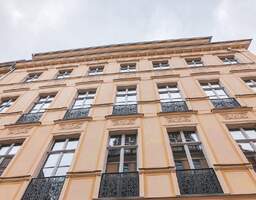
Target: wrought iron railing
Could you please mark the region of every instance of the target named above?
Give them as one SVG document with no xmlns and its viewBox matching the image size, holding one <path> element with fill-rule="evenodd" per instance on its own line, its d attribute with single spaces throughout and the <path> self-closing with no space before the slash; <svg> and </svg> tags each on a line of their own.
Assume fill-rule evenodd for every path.
<svg viewBox="0 0 256 200">
<path fill-rule="evenodd" d="M 64 117 L 64 119 L 77 119 L 87 117 L 89 113 L 90 108 L 81 108 L 79 109 L 71 109 L 67 111 Z"/>
<path fill-rule="evenodd" d="M 25 123 L 38 122 L 43 114 L 43 112 L 39 112 L 37 113 L 30 113 L 24 114 L 18 119 L 17 123 Z"/>
<path fill-rule="evenodd" d="M 55 176 L 55 177 L 35 178 L 32 179 L 24 194 L 22 198 L 22 200 L 58 200 L 60 194 L 65 180 L 65 176 Z"/>
<path fill-rule="evenodd" d="M 162 112 L 184 112 L 188 111 L 188 109 L 187 105 L 185 101 L 175 101 L 171 102 L 161 102 Z"/>
<path fill-rule="evenodd" d="M 137 104 L 127 104 L 125 105 L 115 105 L 113 106 L 113 110 L 112 115 L 123 115 L 136 114 L 137 112 Z"/>
<path fill-rule="evenodd" d="M 101 183 L 100 185 L 99 198 L 114 197 L 128 197 L 139 196 L 139 177 L 138 172 L 124 172 L 122 173 L 106 173 L 102 174 Z"/>
<path fill-rule="evenodd" d="M 215 108 L 231 108 L 240 107 L 240 105 L 236 100 L 235 98 L 220 98 L 218 99 L 211 99 L 211 101 Z"/>
<path fill-rule="evenodd" d="M 215 173 L 213 169 L 209 168 L 205 168 L 207 169 L 198 169 L 180 170 L 176 170 L 176 173 L 181 194 L 210 194 L 223 193 L 222 189 L 217 178 Z"/>
</svg>

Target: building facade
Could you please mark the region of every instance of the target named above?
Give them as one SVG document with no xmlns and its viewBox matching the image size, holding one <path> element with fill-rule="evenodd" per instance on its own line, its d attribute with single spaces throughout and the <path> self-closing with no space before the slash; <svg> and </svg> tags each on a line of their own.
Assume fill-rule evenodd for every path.
<svg viewBox="0 0 256 200">
<path fill-rule="evenodd" d="M 215 200 L 238 199 L 248 200 L 256 199 L 256 65 L 256 56 L 248 50 L 251 40 L 242 40 L 219 42 L 211 42 L 211 37 L 194 38 L 113 45 L 79 49 L 34 54 L 32 59 L 0 64 L 0 182 L 0 200 L 57 200 L 138 199 Z"/>
</svg>

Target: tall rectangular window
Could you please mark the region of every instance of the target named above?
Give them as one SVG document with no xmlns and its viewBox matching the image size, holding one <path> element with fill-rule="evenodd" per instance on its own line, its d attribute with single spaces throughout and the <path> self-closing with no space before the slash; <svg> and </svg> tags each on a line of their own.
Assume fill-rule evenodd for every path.
<svg viewBox="0 0 256 200">
<path fill-rule="evenodd" d="M 162 61 L 154 61 L 152 62 L 153 66 L 154 71 L 155 70 L 168 69 L 170 68 L 170 66 L 168 60 L 164 60 Z"/>
<path fill-rule="evenodd" d="M 9 98 L 4 100 L 3 100 L 0 105 L 0 113 L 4 113 L 5 112 L 11 107 L 15 100 L 15 98 Z"/>
<path fill-rule="evenodd" d="M 48 154 L 46 161 L 43 166 L 40 172 L 39 177 L 46 177 L 61 176 L 65 176 L 67 173 L 70 167 L 76 149 L 78 144 L 79 139 L 74 139 L 66 138 L 68 139 L 64 139 L 56 140 L 53 145 L 49 153 Z"/>
<path fill-rule="evenodd" d="M 185 59 L 187 64 L 188 64 L 189 67 L 202 67 L 203 66 L 203 62 L 202 62 L 201 58 L 192 58 L 188 59 Z"/>
<path fill-rule="evenodd" d="M 234 55 L 229 55 L 231 56 L 220 56 L 219 58 L 222 60 L 223 64 L 227 65 L 234 64 L 238 64 L 239 63 L 237 59 L 236 59 Z"/>
<path fill-rule="evenodd" d="M 56 77 L 56 79 L 64 79 L 70 77 L 70 75 L 72 71 L 73 70 L 62 70 L 60 71 L 59 71 Z"/>
<path fill-rule="evenodd" d="M 53 101 L 54 97 L 54 95 L 49 95 L 45 96 L 41 96 L 37 102 L 36 102 L 32 108 L 29 113 L 38 113 L 45 112 L 45 109 L 47 109 L 52 101 Z"/>
<path fill-rule="evenodd" d="M 131 63 L 129 64 L 121 64 L 120 67 L 120 72 L 126 73 L 127 72 L 135 72 L 136 70 L 136 63 Z"/>
<path fill-rule="evenodd" d="M 90 67 L 88 73 L 88 75 L 98 75 L 103 74 L 103 71 L 104 67 L 102 66 L 98 66 L 96 67 Z"/>
<path fill-rule="evenodd" d="M 199 140 L 197 135 L 195 131 L 180 131 L 176 132 L 168 132 L 170 144 L 172 149 L 174 159 L 176 168 L 178 170 L 189 169 L 193 169 L 208 168 L 208 165 L 203 152 L 201 143 Z"/>
<path fill-rule="evenodd" d="M 116 172 L 132 172 L 137 171 L 137 137 L 136 133 L 132 134 L 127 134 L 123 134 L 111 135 L 109 139 L 108 148 L 108 154 L 107 158 L 106 171 L 107 173 Z"/>
<path fill-rule="evenodd" d="M 224 87 L 223 87 L 217 82 L 210 82 L 206 83 L 201 83 L 201 85 L 207 96 L 211 99 L 218 99 L 229 98 L 228 94 L 225 91 Z"/>
<path fill-rule="evenodd" d="M 177 85 L 158 85 L 158 90 L 160 97 L 160 101 L 162 102 L 179 101 L 183 101 L 182 97 L 178 88 Z"/>
<path fill-rule="evenodd" d="M 0 175 L 1 175 L 12 159 L 15 155 L 19 149 L 21 145 L 21 143 L 12 143 L 10 144 L 0 144 Z"/>
<path fill-rule="evenodd" d="M 91 107 L 92 104 L 95 96 L 96 91 L 94 90 L 89 90 L 87 91 L 79 92 L 72 107 L 72 109 L 76 109 L 87 108 Z"/>
<path fill-rule="evenodd" d="M 255 93 L 256 91 L 256 79 L 247 79 L 249 80 L 244 80 L 248 87 L 249 86 Z"/>
<path fill-rule="evenodd" d="M 116 100 L 116 105 L 120 105 L 135 104 L 137 103 L 137 98 L 136 87 L 121 87 L 123 88 L 119 88 L 117 89 Z"/>
<path fill-rule="evenodd" d="M 30 75 L 29 73 L 25 81 L 25 82 L 29 83 L 27 82 L 32 82 L 38 80 L 38 79 L 42 73 L 31 73 Z"/>
<path fill-rule="evenodd" d="M 256 172 L 256 129 L 254 128 L 239 128 L 237 129 L 230 129 L 230 132 L 232 136 L 239 146 L 245 155 L 248 160 L 253 166 Z"/>
</svg>

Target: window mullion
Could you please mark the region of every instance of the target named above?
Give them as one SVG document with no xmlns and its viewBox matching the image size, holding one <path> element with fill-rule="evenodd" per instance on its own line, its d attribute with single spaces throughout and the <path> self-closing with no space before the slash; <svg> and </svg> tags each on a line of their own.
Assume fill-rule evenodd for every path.
<svg viewBox="0 0 256 200">
<path fill-rule="evenodd" d="M 187 157 L 190 168 L 191 169 L 195 169 L 193 162 L 192 157 L 190 153 L 188 145 L 187 146 L 185 136 L 183 131 L 180 132 L 182 141 L 186 155 L 186 157 Z"/>
<path fill-rule="evenodd" d="M 123 172 L 124 162 L 124 150 L 125 140 L 125 136 L 123 133 L 121 140 L 121 145 L 122 147 L 120 149 L 120 157 L 119 172 L 122 173 Z"/>
</svg>

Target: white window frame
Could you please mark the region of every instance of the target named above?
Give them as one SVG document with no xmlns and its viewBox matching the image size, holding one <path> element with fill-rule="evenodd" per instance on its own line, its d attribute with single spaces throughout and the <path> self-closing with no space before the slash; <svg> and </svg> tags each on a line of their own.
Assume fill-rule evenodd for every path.
<svg viewBox="0 0 256 200">
<path fill-rule="evenodd" d="M 97 66 L 93 67 L 89 67 L 88 74 L 90 76 L 99 75 L 103 74 L 104 68 L 104 66 Z"/>
<path fill-rule="evenodd" d="M 209 98 L 210 99 L 225 99 L 230 98 L 230 97 L 227 92 L 226 92 L 224 87 L 222 86 L 221 85 L 219 82 L 208 82 L 207 84 L 209 88 L 205 88 L 202 86 L 205 86 L 201 84 L 201 86 L 205 93 Z M 226 97 L 222 98 L 224 97 L 220 97 L 216 91 L 216 89 L 221 90 L 225 93 Z M 207 91 L 212 91 L 214 94 L 214 96 L 208 96 L 206 92 Z M 216 84 L 214 85 L 218 84 L 219 87 L 213 87 L 212 84 Z M 217 98 L 212 98 L 215 97 Z"/>
<path fill-rule="evenodd" d="M 125 149 L 136 149 L 136 169 L 138 172 L 138 136 L 137 132 L 135 132 L 133 133 L 114 134 L 110 134 L 109 136 L 107 150 L 107 157 L 105 165 L 105 173 L 107 169 L 108 160 L 107 162 L 109 151 L 109 150 L 118 149 L 120 149 L 119 162 L 119 166 L 118 173 L 122 173 L 123 172 L 124 162 Z M 109 144 L 110 142 L 111 136 L 115 136 L 116 135 L 121 135 L 121 145 L 114 146 L 110 146 Z M 125 145 L 125 137 L 130 135 L 136 135 L 136 144 L 134 145 Z"/>
<path fill-rule="evenodd" d="M 0 113 L 4 113 L 12 106 L 15 101 L 15 99 L 13 98 L 9 98 L 7 99 L 3 99 L 0 106 Z"/>
<path fill-rule="evenodd" d="M 25 82 L 27 83 L 32 82 L 38 80 L 38 79 L 41 75 L 43 73 L 32 73 L 28 74 L 28 76 L 26 78 Z"/>
<path fill-rule="evenodd" d="M 248 80 L 244 80 L 244 81 L 249 88 L 255 92 L 256 92 L 256 79 L 246 79 Z"/>
<path fill-rule="evenodd" d="M 228 65 L 235 64 L 239 64 L 239 61 L 234 57 L 236 56 L 223 56 L 219 58 L 222 60 L 223 64 Z"/>
<path fill-rule="evenodd" d="M 161 61 L 153 61 L 152 63 L 154 71 L 155 70 L 159 70 L 170 69 L 170 65 L 168 60 L 163 60 Z"/>
<path fill-rule="evenodd" d="M 160 102 L 171 102 L 184 101 L 184 99 L 177 85 L 178 84 L 170 85 L 172 84 L 167 84 L 161 85 L 161 84 L 157 86 L 159 95 L 160 99 Z M 160 89 L 159 87 L 165 87 L 165 93 L 169 94 L 168 95 L 168 99 L 165 99 L 161 98 Z M 180 96 L 180 98 L 175 98 L 174 100 L 171 96 L 172 93 L 178 93 Z M 176 88 L 176 90 L 173 89 Z M 169 101 L 164 101 L 167 100 Z"/>
<path fill-rule="evenodd" d="M 93 99 L 94 101 L 96 94 L 96 90 L 87 90 L 85 91 L 80 91 L 78 92 L 73 104 L 71 109 L 79 109 L 86 108 L 90 108 L 92 104 L 87 103 L 88 99 Z M 76 101 L 78 101 L 79 100 L 83 100 L 82 106 L 78 108 L 74 108 Z M 94 92 L 93 97 L 94 98 L 91 98 L 91 94 L 88 93 L 93 92 Z M 79 97 L 79 95 L 83 95 L 82 94 L 86 95 L 83 97 Z"/>
<path fill-rule="evenodd" d="M 41 113 L 45 112 L 45 109 L 42 109 L 45 104 L 47 103 L 51 103 L 53 101 L 54 95 L 48 95 L 44 96 L 40 96 L 37 101 L 33 106 L 29 113 Z M 34 112 L 34 109 L 38 104 L 42 104 L 41 105 L 38 109 L 35 110 L 37 112 Z M 41 102 L 40 103 L 40 99 L 43 99 L 41 98 L 45 98 L 45 100 Z M 50 99 L 52 98 L 52 100 L 48 100 Z"/>
<path fill-rule="evenodd" d="M 59 79 L 64 79 L 70 77 L 70 75 L 72 72 L 72 70 L 62 70 L 60 71 L 59 71 L 56 77 L 56 79 L 61 80 Z"/>
<path fill-rule="evenodd" d="M 133 104 L 137 104 L 137 88 L 136 86 L 134 87 L 123 87 L 117 88 L 116 95 L 115 105 L 126 105 Z M 129 98 L 129 89 L 134 89 L 135 93 L 136 100 L 134 101 L 130 101 Z M 117 102 L 118 95 L 119 96 L 123 96 L 125 97 L 125 101 L 121 102 Z M 122 90 L 125 89 L 125 94 L 119 94 L 119 90 Z"/>
<path fill-rule="evenodd" d="M 198 141 L 188 142 L 186 141 L 185 134 L 186 131 L 180 130 L 182 131 L 168 131 L 168 138 L 171 133 L 175 133 L 179 132 L 181 136 L 181 142 L 170 142 L 171 149 L 173 147 L 179 146 L 183 146 L 185 151 L 185 155 L 188 161 L 189 167 L 191 169 L 196 169 L 194 165 L 192 157 L 189 149 L 189 145 L 196 145 L 201 146 L 203 155 L 204 155 L 204 158 L 206 161 L 209 168 L 209 165 L 205 156 L 204 150 L 203 149 L 202 144 L 198 135 L 196 131 L 189 131 L 195 133 L 197 137 Z M 173 151 L 172 152 L 173 154 Z"/>
<path fill-rule="evenodd" d="M 188 66 L 192 68 L 195 67 L 200 67 L 204 66 L 203 62 L 201 58 L 190 58 L 192 59 L 186 58 L 188 59 L 185 59 Z"/>
<path fill-rule="evenodd" d="M 127 64 L 121 64 L 120 67 L 120 72 L 123 73 L 135 72 L 136 70 L 136 63 L 131 63 Z M 126 69 L 121 69 L 124 68 Z"/>
</svg>

